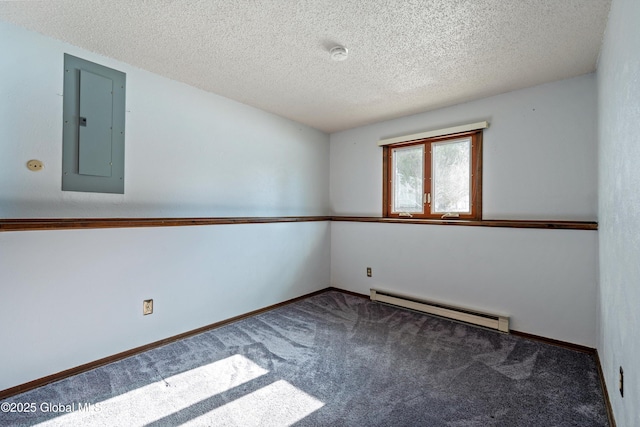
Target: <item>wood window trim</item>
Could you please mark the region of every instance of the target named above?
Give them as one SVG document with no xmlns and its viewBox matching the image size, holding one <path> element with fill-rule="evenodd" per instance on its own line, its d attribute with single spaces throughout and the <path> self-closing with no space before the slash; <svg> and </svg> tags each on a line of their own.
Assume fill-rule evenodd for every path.
<svg viewBox="0 0 640 427">
<path fill-rule="evenodd" d="M 403 218 L 400 214 L 392 212 L 391 206 L 392 200 L 392 169 L 391 153 L 394 148 L 413 146 L 414 145 L 427 144 L 426 151 L 428 150 L 428 145 L 434 143 L 443 141 L 469 137 L 472 139 L 472 148 L 471 152 L 472 162 L 471 169 L 472 173 L 471 184 L 471 214 L 465 215 L 460 215 L 459 218 L 447 218 L 447 220 L 482 220 L 482 138 L 483 134 L 482 129 L 409 141 L 393 144 L 383 145 L 383 199 L 382 216 L 385 218 Z M 429 213 L 413 214 L 412 217 L 418 219 L 442 219 L 442 215 L 438 214 L 433 214 Z M 430 160 L 425 162 L 425 180 L 429 180 L 428 186 L 425 182 L 425 188 L 430 188 L 431 172 L 431 167 L 430 156 L 425 157 Z"/>
</svg>

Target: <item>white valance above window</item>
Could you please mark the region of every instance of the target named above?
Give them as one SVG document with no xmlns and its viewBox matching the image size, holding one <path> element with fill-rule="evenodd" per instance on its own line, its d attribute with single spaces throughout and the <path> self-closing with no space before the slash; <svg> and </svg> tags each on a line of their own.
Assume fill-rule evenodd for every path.
<svg viewBox="0 0 640 427">
<path fill-rule="evenodd" d="M 434 137 L 482 129 L 489 127 L 488 121 L 480 122 L 457 126 L 429 131 L 419 133 L 396 137 L 384 139 L 378 141 L 378 146 L 394 144 L 433 137 Z"/>
</svg>

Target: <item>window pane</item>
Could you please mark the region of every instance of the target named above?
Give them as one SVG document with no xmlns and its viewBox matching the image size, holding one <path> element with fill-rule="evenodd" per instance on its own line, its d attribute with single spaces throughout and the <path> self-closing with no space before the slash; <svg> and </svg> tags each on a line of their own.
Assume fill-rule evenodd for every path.
<svg viewBox="0 0 640 427">
<path fill-rule="evenodd" d="M 392 168 L 393 198 L 392 211 L 396 213 L 402 212 L 419 213 L 423 213 L 423 173 L 424 145 L 394 149 L 392 154 L 393 162 Z"/>
<path fill-rule="evenodd" d="M 448 141 L 432 144 L 432 166 L 433 186 L 432 190 L 433 196 L 432 213 L 470 213 L 470 201 L 471 137 L 460 140 Z"/>
</svg>

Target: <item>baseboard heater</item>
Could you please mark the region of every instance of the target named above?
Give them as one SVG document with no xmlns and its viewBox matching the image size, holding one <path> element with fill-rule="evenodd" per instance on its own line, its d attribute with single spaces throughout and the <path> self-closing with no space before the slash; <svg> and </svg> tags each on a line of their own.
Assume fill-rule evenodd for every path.
<svg viewBox="0 0 640 427">
<path fill-rule="evenodd" d="M 473 310 L 428 301 L 402 295 L 379 290 L 371 289 L 371 300 L 385 303 L 443 317 L 462 322 L 493 329 L 507 333 L 509 332 L 509 317 L 505 316 L 480 312 Z"/>
</svg>

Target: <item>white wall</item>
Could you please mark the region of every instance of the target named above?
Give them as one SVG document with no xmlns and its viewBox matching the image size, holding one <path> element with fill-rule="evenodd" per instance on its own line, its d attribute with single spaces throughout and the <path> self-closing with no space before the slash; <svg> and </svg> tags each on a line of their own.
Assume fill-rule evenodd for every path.
<svg viewBox="0 0 640 427">
<path fill-rule="evenodd" d="M 0 21 L 0 218 L 56 217 L 144 217 L 324 215 L 328 212 L 329 178 L 329 136 L 308 127 L 13 26 Z M 330 226 L 328 222 L 297 223 L 132 229 L 0 232 L 0 343 L 0 390 L 329 286 Z M 124 195 L 61 192 L 63 56 L 65 52 L 127 72 L 127 111 Z M 26 162 L 32 158 L 43 160 L 46 169 L 36 174 L 27 170 Z M 155 300 L 155 313 L 142 317 L 142 301 L 149 297 Z"/>
<path fill-rule="evenodd" d="M 516 330 L 592 347 L 596 344 L 597 231 L 535 230 L 413 225 L 338 223 L 332 225 L 331 280 L 333 286 L 364 293 L 375 286 L 408 294 L 510 315 Z M 331 206 L 335 214 L 380 216 L 382 208 L 382 149 L 375 144 L 381 138 L 488 119 L 492 126 L 484 132 L 483 217 L 487 219 L 595 220 L 597 207 L 596 78 L 591 74 L 501 95 L 444 109 L 366 126 L 331 135 Z M 366 280 L 365 266 L 374 268 L 374 278 Z"/>
<path fill-rule="evenodd" d="M 328 179 L 329 157 L 328 136 L 320 131 L 239 103 L 83 50 L 0 21 L 0 76 L 0 217 L 4 217 L 189 216 L 247 216 L 326 215 L 329 197 Z M 64 52 L 126 72 L 127 76 L 125 159 L 125 195 L 61 192 L 63 60 Z M 26 169 L 26 162 L 33 158 L 44 161 L 45 170 L 35 173 Z"/>
<path fill-rule="evenodd" d="M 3 344 L 0 354 L 0 390 L 171 336 L 327 287 L 329 282 L 330 227 L 328 222 L 308 222 L 156 228 L 42 231 L 0 233 L 0 291 L 0 340 Z M 154 314 L 142 316 L 142 300 L 154 298 Z"/>
<path fill-rule="evenodd" d="M 616 421 L 619 427 L 640 426 L 640 294 L 640 86 L 640 3 L 636 0 L 613 0 L 598 68 L 599 118 L 599 186 L 600 192 L 599 207 L 600 229 L 600 298 L 599 305 L 600 327 L 598 339 L 598 348 Z M 624 399 L 618 392 L 618 373 L 620 365 L 625 371 L 625 390 Z"/>
<path fill-rule="evenodd" d="M 518 229 L 367 223 L 333 222 L 331 239 L 332 281 L 334 286 L 365 294 L 372 288 L 390 290 L 483 311 L 511 315 L 511 329 L 595 347 L 595 314 L 596 287 L 594 279 L 597 273 L 597 233 L 584 231 Z M 373 278 L 366 277 L 366 267 L 372 267 Z"/>
<path fill-rule="evenodd" d="M 485 120 L 490 121 L 490 127 L 483 132 L 483 219 L 595 220 L 597 216 L 597 107 L 595 75 L 590 74 L 512 92 L 431 112 L 396 119 L 337 133 L 331 135 L 331 207 L 334 214 L 349 215 L 382 216 L 382 148 L 376 145 L 379 139 Z"/>
</svg>

